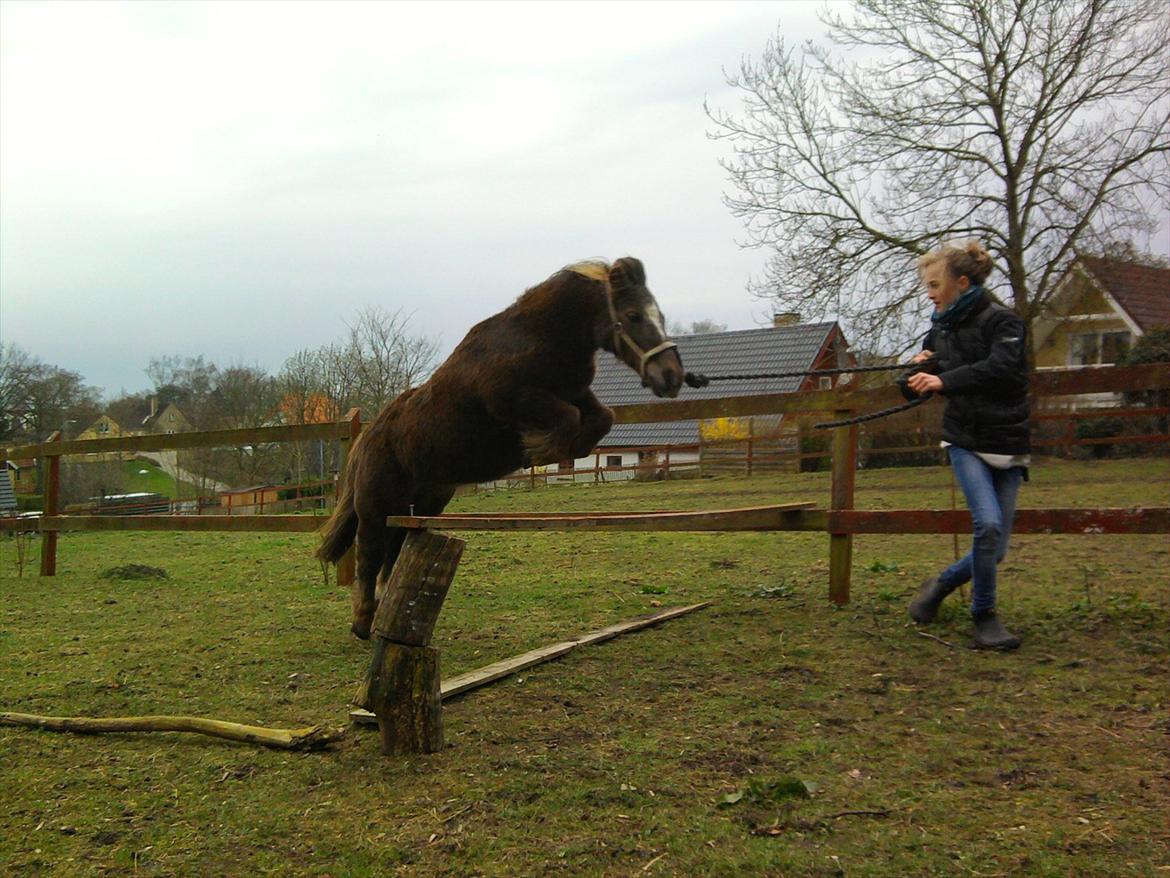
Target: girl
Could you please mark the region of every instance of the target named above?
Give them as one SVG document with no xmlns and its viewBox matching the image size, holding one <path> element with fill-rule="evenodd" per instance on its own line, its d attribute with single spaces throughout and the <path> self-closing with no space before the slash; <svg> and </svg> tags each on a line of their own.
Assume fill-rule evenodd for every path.
<svg viewBox="0 0 1170 878">
<path fill-rule="evenodd" d="M 912 373 L 905 384 L 913 394 L 939 393 L 947 399 L 943 420 L 943 442 L 973 518 L 974 537 L 971 552 L 942 572 L 925 580 L 909 608 L 911 618 L 920 624 L 933 621 L 944 598 L 962 584 L 971 581 L 975 647 L 993 649 L 1016 649 L 1021 640 L 1002 626 L 995 613 L 997 565 L 1006 555 L 1019 487 L 1029 467 L 1030 435 L 1025 324 L 1015 313 L 994 301 L 982 285 L 993 267 L 990 254 L 977 242 L 946 246 L 920 257 L 919 270 L 928 295 L 935 307 L 931 329 L 915 362 L 931 361 L 930 370 Z"/>
</svg>

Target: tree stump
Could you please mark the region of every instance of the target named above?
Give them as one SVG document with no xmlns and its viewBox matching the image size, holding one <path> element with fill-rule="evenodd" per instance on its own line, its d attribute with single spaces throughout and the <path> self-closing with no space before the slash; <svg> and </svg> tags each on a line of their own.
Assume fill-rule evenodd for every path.
<svg viewBox="0 0 1170 878">
<path fill-rule="evenodd" d="M 354 703 L 377 715 L 384 755 L 437 752 L 443 745 L 441 709 L 439 651 L 429 644 L 437 619 L 466 542 L 426 530 L 410 531 L 387 581 L 373 621 L 374 647 L 369 673 L 354 697 Z"/>
</svg>

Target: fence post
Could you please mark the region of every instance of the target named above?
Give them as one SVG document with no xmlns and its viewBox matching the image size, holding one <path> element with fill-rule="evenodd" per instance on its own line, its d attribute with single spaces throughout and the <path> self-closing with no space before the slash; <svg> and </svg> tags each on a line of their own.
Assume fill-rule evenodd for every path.
<svg viewBox="0 0 1170 878">
<path fill-rule="evenodd" d="M 353 444 L 362 430 L 360 408 L 354 407 L 347 412 L 343 420 L 348 423 L 348 437 L 340 440 L 339 480 L 344 478 Z M 345 586 L 352 585 L 355 577 L 355 555 L 352 545 L 337 563 L 337 581 L 339 586 Z"/>
<path fill-rule="evenodd" d="M 858 425 L 834 428 L 831 462 L 832 485 L 830 507 L 832 511 L 853 510 L 856 466 Z M 834 603 L 840 605 L 849 603 L 853 534 L 845 532 L 830 532 L 830 571 L 829 598 Z M 848 419 L 854 414 L 851 410 L 834 411 L 834 420 Z"/>
<path fill-rule="evenodd" d="M 60 454 L 46 455 L 43 503 L 43 515 L 48 518 L 59 514 Z M 56 576 L 56 553 L 59 533 L 55 530 L 42 531 L 41 560 L 40 576 Z M 63 433 L 55 431 L 48 437 L 47 442 L 61 442 Z"/>
<path fill-rule="evenodd" d="M 670 476 L 670 460 L 671 446 L 667 445 L 665 448 L 664 475 L 665 480 L 669 480 Z"/>
</svg>

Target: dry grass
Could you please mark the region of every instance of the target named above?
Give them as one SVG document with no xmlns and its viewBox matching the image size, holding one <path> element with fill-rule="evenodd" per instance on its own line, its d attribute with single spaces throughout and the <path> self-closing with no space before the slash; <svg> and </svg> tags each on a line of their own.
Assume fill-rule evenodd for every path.
<svg viewBox="0 0 1170 878">
<path fill-rule="evenodd" d="M 906 620 L 904 606 L 920 579 L 951 558 L 951 537 L 869 537 L 856 540 L 853 604 L 837 610 L 827 604 L 827 539 L 816 534 L 473 535 L 436 633 L 449 674 L 668 605 L 715 599 L 711 609 L 564 658 L 450 703 L 445 711 L 448 748 L 439 755 L 390 761 L 378 756 L 376 734 L 360 731 L 330 753 L 294 755 L 180 735 L 75 737 L 1 728 L 0 863 L 17 875 L 858 875 L 1151 875 L 1168 865 L 1168 537 L 1019 537 L 1004 568 L 1000 611 L 1026 641 L 1017 655 L 969 651 L 964 613 L 951 605 L 925 638 Z M 0 541 L 0 709 L 51 714 L 113 715 L 180 712 L 280 727 L 342 722 L 368 648 L 347 636 L 348 597 L 323 581 L 306 536 L 96 534 L 62 536 L 58 578 L 16 578 L 14 544 Z M 827 497 L 825 476 L 811 475 L 507 492 L 461 498 L 460 509 L 706 508 Z M 1167 462 L 1042 463 L 1021 496 L 1021 506 L 1166 504 Z M 860 473 L 858 507 L 947 507 L 951 498 L 945 469 Z M 102 579 L 101 571 L 131 562 L 166 568 L 167 580 Z"/>
</svg>

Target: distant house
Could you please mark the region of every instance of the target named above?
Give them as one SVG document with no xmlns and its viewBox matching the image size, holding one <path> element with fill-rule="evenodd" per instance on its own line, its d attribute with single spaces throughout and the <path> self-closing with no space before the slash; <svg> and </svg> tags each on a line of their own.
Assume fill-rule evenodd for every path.
<svg viewBox="0 0 1170 878">
<path fill-rule="evenodd" d="M 837 322 L 800 324 L 796 315 L 777 315 L 773 327 L 675 337 L 685 370 L 709 375 L 785 373 L 852 365 L 847 342 Z M 633 478 L 635 469 L 616 469 L 654 464 L 659 446 L 692 446 L 670 454 L 672 464 L 698 461 L 700 440 L 747 438 L 749 429 L 758 435 L 778 429 L 780 416 L 766 416 L 749 419 L 721 419 L 615 425 L 599 444 L 596 455 L 560 465 L 564 480 L 574 478 L 569 470 L 592 469 L 596 463 L 614 469 L 616 478 Z M 698 389 L 684 386 L 679 397 L 691 400 L 830 389 L 837 384 L 837 376 L 801 377 L 722 381 Z M 596 375 L 591 389 L 607 406 L 651 402 L 655 399 L 632 370 L 609 354 L 599 352 Z"/>
<path fill-rule="evenodd" d="M 104 414 L 78 434 L 77 439 L 93 439 L 116 438 L 138 435 L 138 431 L 124 427 L 107 414 Z"/>
<path fill-rule="evenodd" d="M 36 459 L 29 458 L 18 460 L 6 460 L 4 466 L 10 485 L 16 495 L 34 494 L 37 492 L 37 474 Z"/>
<path fill-rule="evenodd" d="M 1046 315 L 1033 321 L 1035 362 L 1038 369 L 1078 366 L 1106 366 L 1118 362 L 1140 337 L 1157 328 L 1170 326 L 1170 268 L 1126 260 L 1081 255 L 1059 283 Z M 1098 405 L 1115 403 L 1115 394 L 1088 394 L 1078 398 L 1078 405 Z"/>
<path fill-rule="evenodd" d="M 157 412 L 157 397 L 150 397 L 151 413 L 142 421 L 142 427 L 146 432 L 156 434 L 171 434 L 193 430 L 194 426 L 174 403 L 170 403 L 161 410 Z"/>
<path fill-rule="evenodd" d="M 1154 329 L 1170 325 L 1170 268 L 1116 259 L 1080 256 L 1063 278 L 1051 300 L 1048 314 L 1033 321 L 1034 348 L 1037 368 L 1108 365 L 1118 361 L 1137 339 Z"/>
</svg>

